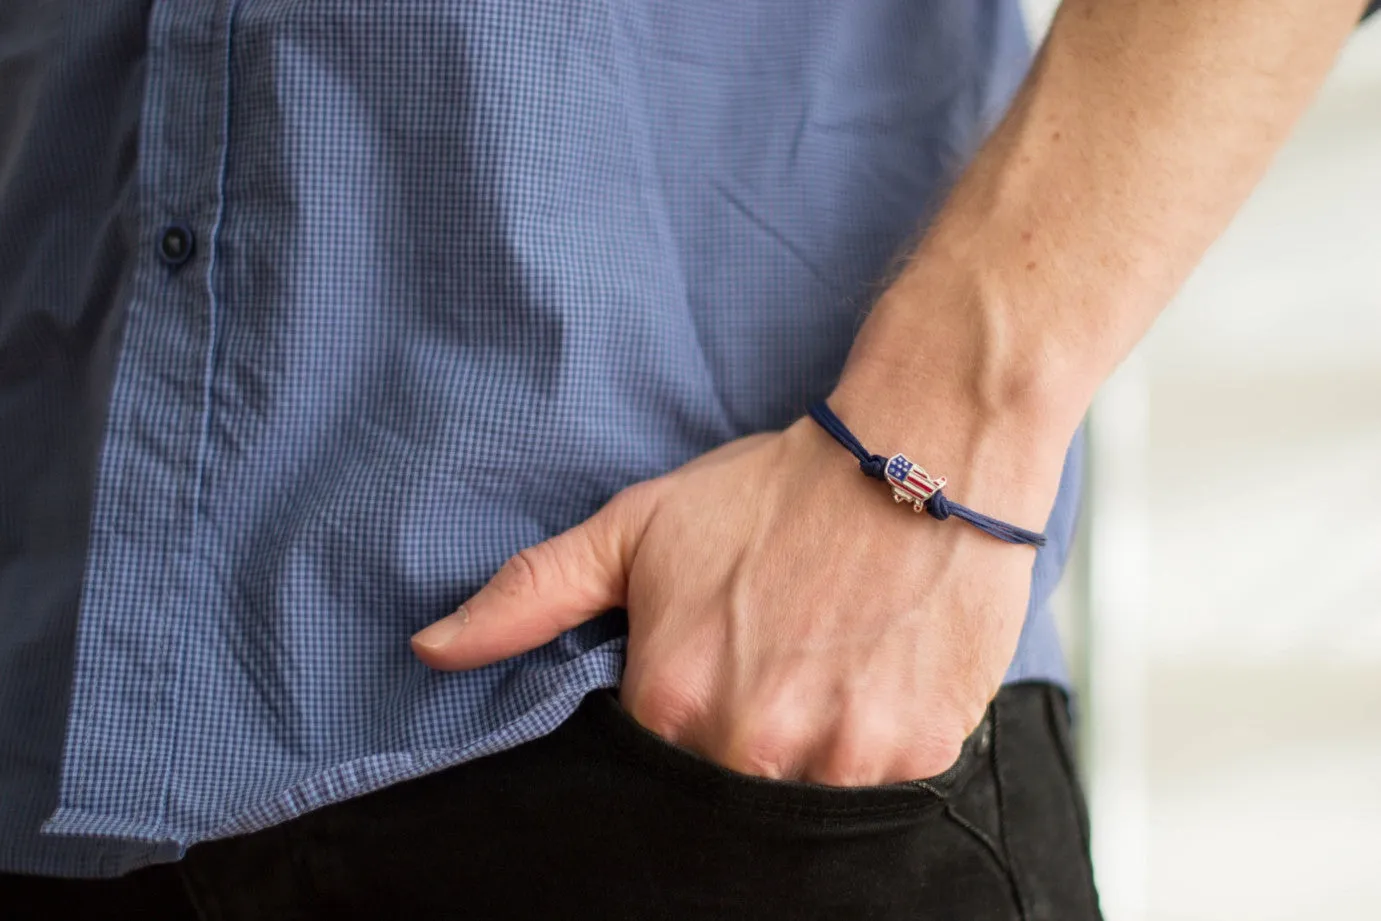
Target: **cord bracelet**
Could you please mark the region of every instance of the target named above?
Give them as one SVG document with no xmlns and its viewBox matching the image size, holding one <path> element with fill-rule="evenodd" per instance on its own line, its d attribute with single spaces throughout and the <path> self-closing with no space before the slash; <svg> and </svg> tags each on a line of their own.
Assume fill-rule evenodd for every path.
<svg viewBox="0 0 1381 921">
<path fill-rule="evenodd" d="M 870 453 L 825 402 L 821 401 L 811 406 L 807 412 L 819 425 L 858 459 L 863 473 L 890 485 L 895 503 L 910 503 L 914 512 L 925 511 L 940 522 L 952 517 L 965 521 L 982 531 L 1004 542 L 1042 547 L 1047 543 L 1046 535 L 1021 528 L 975 511 L 944 496 L 943 489 L 947 484 L 946 476 L 933 477 L 922 467 L 900 453 L 887 457 Z"/>
</svg>

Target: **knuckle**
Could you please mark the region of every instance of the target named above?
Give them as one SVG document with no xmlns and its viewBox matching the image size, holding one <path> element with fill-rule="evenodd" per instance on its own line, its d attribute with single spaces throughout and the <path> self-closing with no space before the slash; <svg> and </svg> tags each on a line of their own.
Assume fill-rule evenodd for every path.
<svg viewBox="0 0 1381 921">
<path fill-rule="evenodd" d="M 933 733 L 926 737 L 906 758 L 904 768 L 909 776 L 919 779 L 934 777 L 950 769 L 958 760 L 961 754 L 964 738 L 959 733 Z"/>
<path fill-rule="evenodd" d="M 681 735 L 687 726 L 698 718 L 700 707 L 698 700 L 689 688 L 676 683 L 658 682 L 641 689 L 629 706 L 629 713 L 637 722 L 654 733 L 666 739 L 674 739 Z"/>
<path fill-rule="evenodd" d="M 825 762 L 813 778 L 829 786 L 856 787 L 875 785 L 884 782 L 886 773 L 897 747 L 896 732 L 886 732 L 862 715 L 857 715 L 842 727 L 826 757 Z"/>
<path fill-rule="evenodd" d="M 601 529 L 607 539 L 612 539 L 616 543 L 633 543 L 633 536 L 642 533 L 665 492 L 665 477 L 635 483 L 625 487 L 615 494 L 601 510 L 599 516 L 606 526 Z"/>
<path fill-rule="evenodd" d="M 763 723 L 741 732 L 738 743 L 733 748 L 731 768 L 745 774 L 772 779 L 782 779 L 791 776 L 802 747 L 799 734 L 785 724 Z"/>
<path fill-rule="evenodd" d="M 864 787 L 878 784 L 881 780 L 875 765 L 870 764 L 864 759 L 853 757 L 835 757 L 829 764 L 815 779 L 820 783 L 831 786 L 844 787 Z"/>
<path fill-rule="evenodd" d="M 649 509 L 661 495 L 664 487 L 661 478 L 636 482 L 623 488 L 610 499 L 609 506 L 622 513 L 636 515 Z"/>
<path fill-rule="evenodd" d="M 734 768 L 744 774 L 770 779 L 784 779 L 790 772 L 790 759 L 783 748 L 757 743 L 745 749 L 736 761 Z"/>
<path fill-rule="evenodd" d="M 518 551 L 505 562 L 500 572 L 500 577 L 495 580 L 495 587 L 503 594 L 510 597 L 520 597 L 530 595 L 540 595 L 542 590 L 542 574 L 546 568 L 548 552 L 545 544 L 538 544 Z"/>
</svg>

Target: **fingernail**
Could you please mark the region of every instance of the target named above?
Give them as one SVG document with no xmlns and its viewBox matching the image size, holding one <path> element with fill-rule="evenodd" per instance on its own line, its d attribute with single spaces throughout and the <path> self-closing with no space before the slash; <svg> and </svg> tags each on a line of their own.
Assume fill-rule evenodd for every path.
<svg viewBox="0 0 1381 921">
<path fill-rule="evenodd" d="M 412 638 L 412 644 L 435 650 L 445 647 L 462 631 L 469 621 L 469 612 L 463 604 L 458 610 L 415 634 Z"/>
</svg>

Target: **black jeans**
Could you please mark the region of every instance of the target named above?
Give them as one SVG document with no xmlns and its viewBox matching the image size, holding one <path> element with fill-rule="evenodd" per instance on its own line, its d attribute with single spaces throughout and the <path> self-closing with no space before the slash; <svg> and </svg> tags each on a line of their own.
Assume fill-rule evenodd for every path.
<svg viewBox="0 0 1381 921">
<path fill-rule="evenodd" d="M 666 743 L 630 719 L 610 691 L 591 693 L 568 723 L 539 741 L 319 811 L 261 833 L 195 846 L 179 864 L 143 869 L 116 881 L 76 881 L 0 875 L 0 914 L 7 918 L 238 921 L 242 919 L 639 919 L 899 919 L 1085 921 L 1099 917 L 1089 862 L 1086 815 L 1072 767 L 1065 696 L 1046 684 L 1005 687 L 954 767 L 939 777 L 909 784 L 847 789 L 756 779 L 726 771 Z"/>
</svg>

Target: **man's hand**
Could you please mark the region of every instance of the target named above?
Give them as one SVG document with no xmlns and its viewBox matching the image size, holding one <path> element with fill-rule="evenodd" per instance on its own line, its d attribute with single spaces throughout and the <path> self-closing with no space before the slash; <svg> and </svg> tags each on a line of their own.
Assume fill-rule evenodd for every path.
<svg viewBox="0 0 1381 921">
<path fill-rule="evenodd" d="M 972 507 L 1028 528 L 1040 528 L 1053 500 L 1065 446 L 1101 382 L 1147 329 L 1251 189 L 1314 92 L 1362 10 L 1363 0 L 1291 1 L 1065 0 L 1019 97 L 957 185 L 909 263 L 861 329 L 831 405 L 867 445 L 883 454 L 902 449 L 951 483 L 946 492 Z M 590 521 L 513 559 L 465 608 L 470 616 L 445 619 L 414 638 L 419 656 L 436 667 L 471 668 L 535 647 L 606 608 L 622 604 L 629 610 L 630 647 L 623 697 L 635 718 L 667 738 L 744 773 L 852 785 L 930 776 L 947 768 L 996 689 L 1014 650 L 1027 600 L 1031 554 L 956 523 L 940 523 L 901 511 L 810 421 L 780 433 L 743 439 L 620 495 Z"/>
<path fill-rule="evenodd" d="M 887 489 L 860 474 L 853 459 L 808 419 L 782 432 L 741 438 L 665 476 L 626 489 L 586 523 L 516 555 L 459 612 L 416 635 L 413 648 L 428 665 L 448 669 L 475 668 L 540 645 L 611 606 L 627 606 L 631 633 L 622 699 L 635 719 L 665 738 L 741 773 L 838 785 L 865 785 L 935 776 L 950 766 L 998 687 L 1016 646 L 1027 603 L 1033 551 L 999 542 L 956 521 L 941 523 L 894 505 Z"/>
</svg>

